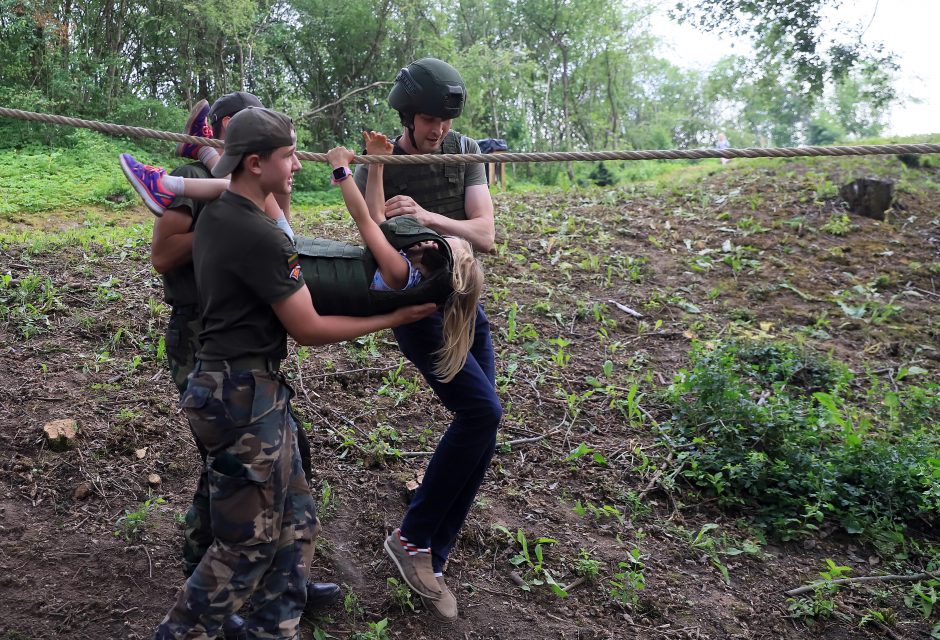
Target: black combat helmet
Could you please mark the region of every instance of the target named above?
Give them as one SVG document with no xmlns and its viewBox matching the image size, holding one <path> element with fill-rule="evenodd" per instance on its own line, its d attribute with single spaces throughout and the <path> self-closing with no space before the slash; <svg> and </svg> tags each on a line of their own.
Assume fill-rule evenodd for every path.
<svg viewBox="0 0 940 640">
<path fill-rule="evenodd" d="M 451 120 L 460 116 L 466 99 L 466 87 L 462 78 L 455 68 L 443 61 L 433 58 L 422 58 L 401 69 L 388 96 L 389 105 L 401 114 L 403 124 L 410 128 L 414 114 L 419 113 Z"/>
</svg>

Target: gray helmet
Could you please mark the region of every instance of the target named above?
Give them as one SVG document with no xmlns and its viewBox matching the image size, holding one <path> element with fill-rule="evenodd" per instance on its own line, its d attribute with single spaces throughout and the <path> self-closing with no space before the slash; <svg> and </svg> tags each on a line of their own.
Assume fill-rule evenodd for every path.
<svg viewBox="0 0 940 640">
<path fill-rule="evenodd" d="M 389 105 L 401 114 L 412 114 L 419 113 L 447 119 L 460 117 L 466 98 L 466 87 L 462 78 L 455 68 L 443 61 L 433 58 L 422 58 L 401 69 L 388 96 Z"/>
</svg>

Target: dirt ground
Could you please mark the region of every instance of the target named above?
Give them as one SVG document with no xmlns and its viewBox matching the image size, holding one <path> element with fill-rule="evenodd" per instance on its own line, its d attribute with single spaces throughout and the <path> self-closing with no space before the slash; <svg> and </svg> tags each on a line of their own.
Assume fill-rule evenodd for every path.
<svg viewBox="0 0 940 640">
<path fill-rule="evenodd" d="M 828 527 L 816 538 L 787 542 L 764 539 L 745 519 L 682 487 L 667 491 L 658 481 L 671 470 L 652 426 L 670 417 L 658 393 L 686 363 L 691 341 L 739 334 L 801 340 L 862 370 L 918 365 L 936 382 L 940 368 L 938 329 L 940 234 L 935 171 L 909 169 L 892 156 L 867 160 L 710 165 L 667 188 L 625 186 L 558 193 L 497 195 L 498 250 L 484 257 L 501 395 L 506 411 L 499 450 L 446 571 L 460 606 L 460 621 L 442 628 L 414 600 L 414 613 L 386 581 L 397 574 L 382 552 L 382 538 L 399 523 L 414 482 L 449 416 L 407 362 L 397 373 L 400 357 L 390 333 L 327 348 L 293 352 L 284 367 L 298 393 L 296 406 L 311 432 L 323 526 L 312 575 L 345 585 L 346 604 L 305 623 L 304 637 L 384 637 L 368 623 L 388 619 L 387 635 L 396 638 L 716 638 L 927 638 L 933 625 L 905 606 L 891 584 L 843 589 L 836 598 L 840 614 L 809 625 L 788 615 L 786 591 L 817 579 L 827 557 L 863 576 L 885 572 L 880 550 Z M 73 242 L 48 250 L 23 241 L 0 246 L 0 275 L 49 277 L 59 305 L 28 339 L 15 321 L 0 324 L 0 537 L 0 640 L 149 638 L 181 587 L 181 519 L 190 501 L 199 460 L 173 385 L 156 349 L 166 320 L 160 281 L 149 265 L 145 211 L 130 214 L 123 242 Z M 839 236 L 820 229 L 843 209 L 832 188 L 865 174 L 891 179 L 898 185 L 892 223 L 851 216 L 851 230 Z M 846 317 L 833 299 L 834 292 L 879 279 L 884 299 L 896 294 L 902 313 L 875 325 Z M 630 422 L 597 394 L 576 401 L 610 359 L 616 384 L 625 390 L 637 380 L 644 416 Z M 521 549 L 496 525 L 525 533 L 531 553 L 540 537 L 545 566 L 569 596 L 557 597 L 547 585 L 518 586 L 533 576 L 510 562 Z M 721 557 L 730 581 L 691 540 L 707 523 L 756 548 L 751 552 Z M 352 239 L 352 226 L 340 210 L 296 219 L 302 233 Z M 42 434 L 44 423 L 71 418 L 80 427 L 75 447 L 53 451 Z M 626 569 L 640 570 L 646 581 L 633 602 L 612 595 L 611 580 Z M 891 627 L 859 626 L 859 617 L 878 600 L 897 615 Z M 578 559 L 599 561 L 596 581 L 577 576 Z M 606 461 L 568 456 L 583 442 Z M 937 543 L 937 532 L 914 531 L 923 542 Z"/>
</svg>

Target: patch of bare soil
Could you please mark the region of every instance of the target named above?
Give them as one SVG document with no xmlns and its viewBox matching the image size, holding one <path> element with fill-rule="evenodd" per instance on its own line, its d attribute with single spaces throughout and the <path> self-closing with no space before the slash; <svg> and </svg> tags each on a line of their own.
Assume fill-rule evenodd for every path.
<svg viewBox="0 0 940 640">
<path fill-rule="evenodd" d="M 892 157 L 864 164 L 863 171 L 902 181 L 893 224 L 854 217 L 844 236 L 820 230 L 843 210 L 834 195 L 814 196 L 823 177 L 837 185 L 859 176 L 853 164 L 729 165 L 729 169 L 665 190 L 631 188 L 497 197 L 498 251 L 486 256 L 487 302 L 498 359 L 498 385 L 506 410 L 499 451 L 448 566 L 447 578 L 460 603 L 460 621 L 446 628 L 394 596 L 386 580 L 397 575 L 381 550 L 383 537 L 399 522 L 408 502 L 408 484 L 419 476 L 449 416 L 407 362 L 402 368 L 391 334 L 291 355 L 285 367 L 298 393 L 296 405 L 311 432 L 323 524 L 313 576 L 344 584 L 348 602 L 305 626 L 304 638 L 313 638 L 315 626 L 337 638 L 368 630 L 367 623 L 387 618 L 390 638 L 792 638 L 927 637 L 932 624 L 905 606 L 890 584 L 846 588 L 835 597 L 838 614 L 809 625 L 789 617 L 785 590 L 815 580 L 827 557 L 861 575 L 879 573 L 886 562 L 877 549 L 829 528 L 812 540 L 762 543 L 742 513 L 723 512 L 707 497 L 661 482 L 673 470 L 652 426 L 671 417 L 657 394 L 686 363 L 691 339 L 742 335 L 797 339 L 841 359 L 860 372 L 870 367 L 890 377 L 901 365 L 921 367 L 937 381 L 940 236 L 932 177 L 906 170 Z M 0 639 L 149 638 L 182 585 L 180 520 L 190 501 L 199 459 L 167 371 L 157 356 L 165 319 L 160 282 L 149 267 L 147 243 L 139 240 L 108 245 L 75 243 L 46 253 L 19 244 L 1 247 L 0 274 L 48 277 L 60 306 L 34 319 L 41 332 L 24 339 L 25 315 L 0 323 L 0 444 Z M 845 316 L 833 293 L 872 283 L 882 300 L 894 298 L 903 311 L 877 324 Z M 614 367 L 608 379 L 625 397 L 633 380 L 639 383 L 641 415 L 630 420 L 601 393 L 587 394 L 608 359 Z M 729 540 L 752 541 L 756 550 L 713 557 L 694 537 L 711 523 Z M 59 418 L 74 418 L 80 428 L 75 445 L 59 452 L 46 445 L 42 425 Z M 557 597 L 525 561 L 513 565 L 523 530 L 533 565 L 538 538 L 543 565 L 568 596 Z M 353 237 L 347 219 L 336 215 L 300 220 L 307 234 Z M 859 624 L 859 613 L 869 608 L 893 610 L 891 629 Z M 588 559 L 597 562 L 597 579 L 584 579 Z M 937 543 L 937 532 L 921 532 L 920 541 Z"/>
</svg>

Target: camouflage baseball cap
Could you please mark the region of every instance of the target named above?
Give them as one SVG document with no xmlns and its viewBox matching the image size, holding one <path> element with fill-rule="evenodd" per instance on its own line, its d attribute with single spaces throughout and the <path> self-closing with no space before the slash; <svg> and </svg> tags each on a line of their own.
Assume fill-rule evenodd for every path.
<svg viewBox="0 0 940 640">
<path fill-rule="evenodd" d="M 263 108 L 250 107 L 237 113 L 229 122 L 224 143 L 224 151 L 219 161 L 212 170 L 212 176 L 223 177 L 230 174 L 240 163 L 245 154 L 258 153 L 296 144 L 296 137 L 291 119 L 284 114 Z"/>
<path fill-rule="evenodd" d="M 228 116 L 232 116 L 245 109 L 251 107 L 264 107 L 259 98 L 252 94 L 244 91 L 240 91 L 226 94 L 218 98 L 212 105 L 207 115 L 211 124 L 215 124 L 223 118 Z"/>
</svg>

